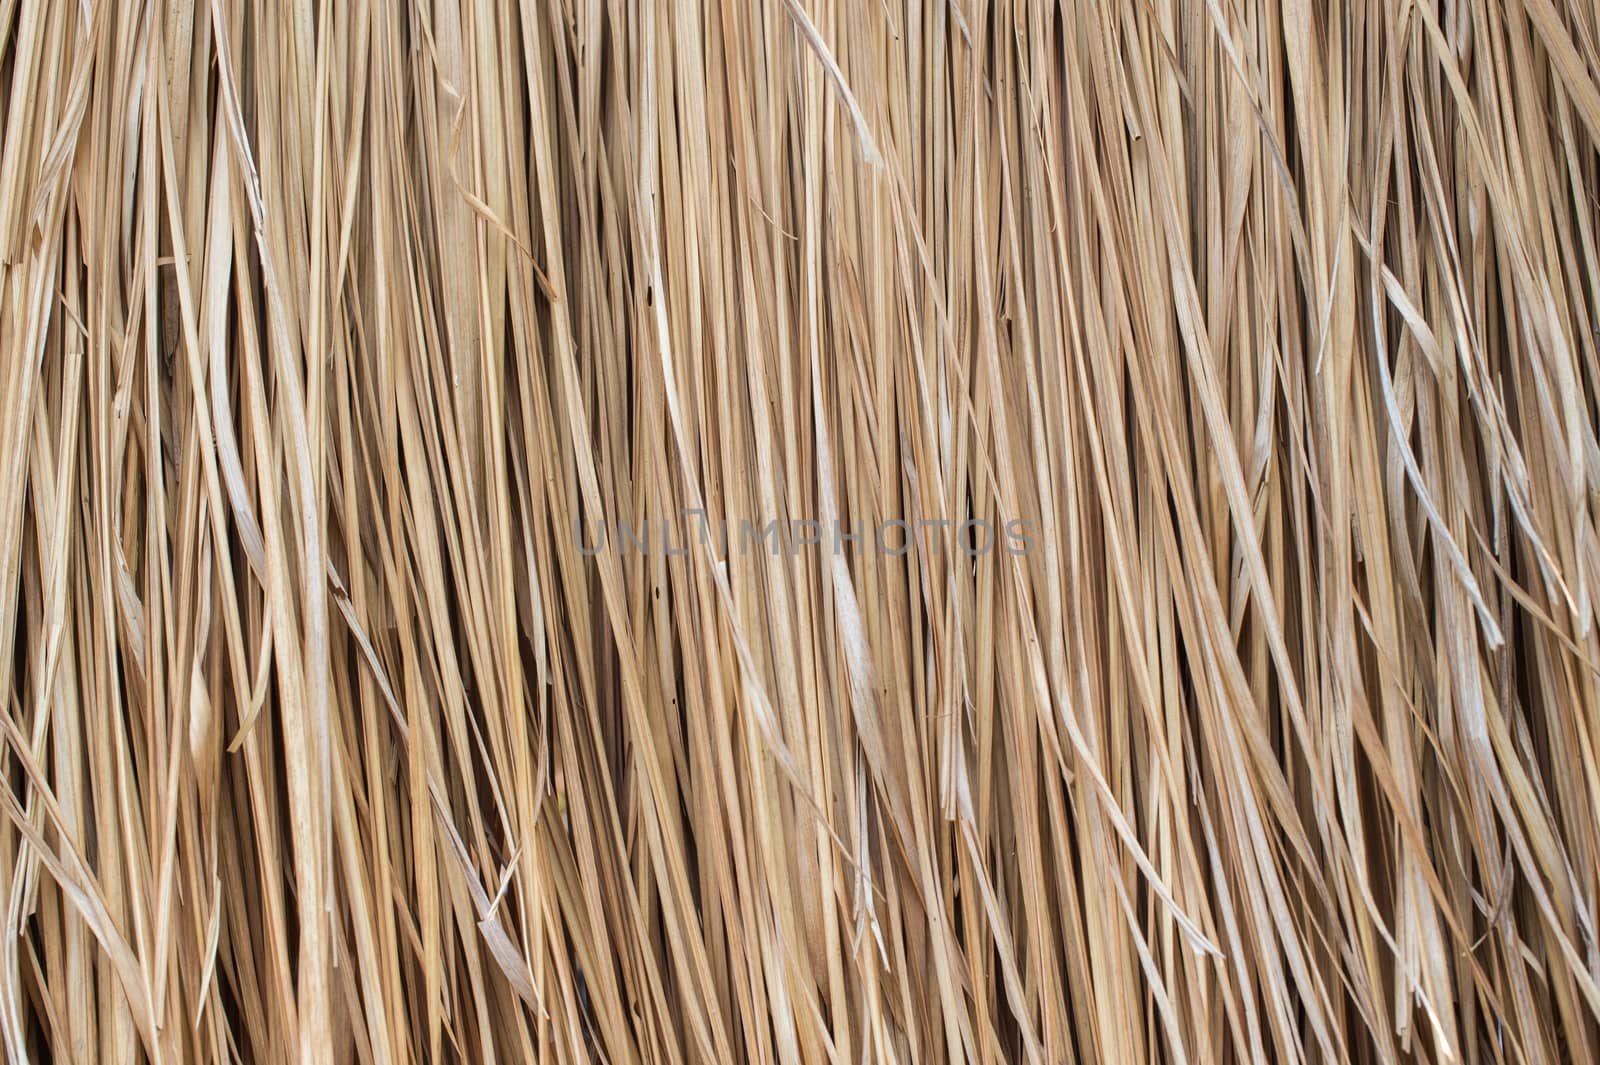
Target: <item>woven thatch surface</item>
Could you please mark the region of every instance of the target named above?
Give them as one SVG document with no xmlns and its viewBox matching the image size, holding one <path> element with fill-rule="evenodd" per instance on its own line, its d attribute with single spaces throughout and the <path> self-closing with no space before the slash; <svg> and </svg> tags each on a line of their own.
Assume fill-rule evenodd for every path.
<svg viewBox="0 0 1600 1065">
<path fill-rule="evenodd" d="M 521 0 L 0 0 L 0 1035 L 9 1061 L 1111 1062 L 1586 1061 L 1599 1054 L 1600 450 L 1600 7 L 1592 0 Z"/>
</svg>

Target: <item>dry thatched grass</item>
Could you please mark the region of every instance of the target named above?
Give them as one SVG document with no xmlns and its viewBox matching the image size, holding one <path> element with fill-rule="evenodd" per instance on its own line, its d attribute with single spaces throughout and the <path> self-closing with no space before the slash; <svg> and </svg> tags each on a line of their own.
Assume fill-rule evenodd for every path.
<svg viewBox="0 0 1600 1065">
<path fill-rule="evenodd" d="M 432 0 L 0 0 L 0 766 L 0 1031 L 9 1061 L 1115 1062 L 1590 1061 L 1600 1052 L 1600 633 L 1600 335 L 1600 6 L 1592 0 L 1112 0 L 1084 5 L 998 0 Z M 982 523 L 1027 534 L 969 554 Z M 643 519 L 656 526 L 650 551 L 625 549 Z"/>
</svg>

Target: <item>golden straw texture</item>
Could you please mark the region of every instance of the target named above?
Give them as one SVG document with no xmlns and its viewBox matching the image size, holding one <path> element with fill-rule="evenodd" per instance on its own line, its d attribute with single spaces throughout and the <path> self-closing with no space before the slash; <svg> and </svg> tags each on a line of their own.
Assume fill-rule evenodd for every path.
<svg viewBox="0 0 1600 1065">
<path fill-rule="evenodd" d="M 0 1038 L 8 1062 L 1210 1063 L 1595 1061 L 1600 1054 L 1600 443 L 1600 3 L 1591 0 L 0 0 Z"/>
</svg>

